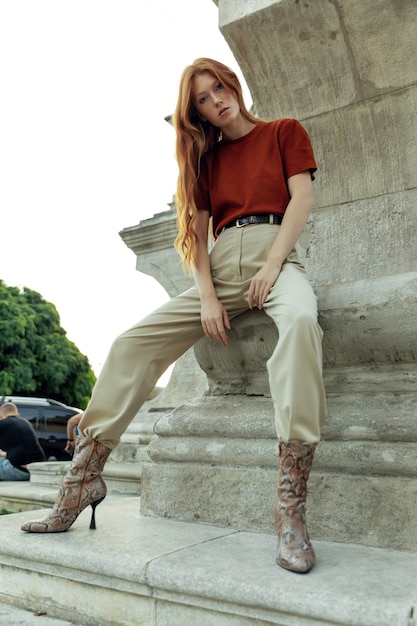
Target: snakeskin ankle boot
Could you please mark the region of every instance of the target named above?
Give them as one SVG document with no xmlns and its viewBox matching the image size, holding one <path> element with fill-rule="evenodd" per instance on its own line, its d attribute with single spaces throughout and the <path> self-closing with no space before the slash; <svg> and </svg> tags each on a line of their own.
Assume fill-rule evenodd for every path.
<svg viewBox="0 0 417 626">
<path fill-rule="evenodd" d="M 21 528 L 24 531 L 35 533 L 52 533 L 65 531 L 72 525 L 79 515 L 89 504 L 92 508 L 92 514 L 90 528 L 95 530 L 95 508 L 104 500 L 107 491 L 105 483 L 101 477 L 101 473 L 110 454 L 111 450 L 98 441 L 79 436 L 77 442 L 70 468 L 65 477 L 54 506 L 48 516 L 43 519 L 26 522 Z"/>
<path fill-rule="evenodd" d="M 283 568 L 299 573 L 307 573 L 314 566 L 315 554 L 310 541 L 306 524 L 305 506 L 307 494 L 307 484 L 313 460 L 316 444 L 308 445 L 297 442 L 280 442 L 279 446 L 280 468 L 278 487 L 278 498 L 275 505 L 275 527 L 278 537 L 278 553 L 276 561 Z"/>
</svg>

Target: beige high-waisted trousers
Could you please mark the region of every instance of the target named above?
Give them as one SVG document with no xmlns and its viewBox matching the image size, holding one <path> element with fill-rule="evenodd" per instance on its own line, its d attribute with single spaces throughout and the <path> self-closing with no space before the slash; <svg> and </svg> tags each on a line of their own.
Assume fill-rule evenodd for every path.
<svg viewBox="0 0 417 626">
<path fill-rule="evenodd" d="M 117 338 L 113 344 L 94 388 L 90 402 L 79 425 L 80 434 L 97 440 L 113 449 L 164 371 L 188 349 L 203 336 L 200 315 L 200 300 L 198 291 L 195 286 L 172 299 Z M 319 441 L 321 429 L 326 417 L 326 405 L 322 374 L 322 331 L 317 322 L 317 300 L 303 267 L 299 262 L 295 250 L 289 256 L 264 306 L 264 310 L 273 320 L 278 328 L 279 338 L 275 349 L 267 364 L 271 394 L 274 406 L 277 435 L 281 441 L 297 441 L 312 443 Z M 210 254 L 213 280 L 218 298 L 226 308 L 230 319 L 248 310 L 247 295 L 251 279 L 263 264 L 280 226 L 268 224 L 229 228 L 220 234 Z"/>
</svg>

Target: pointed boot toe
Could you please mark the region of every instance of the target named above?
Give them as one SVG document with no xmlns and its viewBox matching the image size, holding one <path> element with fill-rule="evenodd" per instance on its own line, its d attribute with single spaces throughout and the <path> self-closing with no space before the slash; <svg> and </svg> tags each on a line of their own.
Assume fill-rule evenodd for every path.
<svg viewBox="0 0 417 626">
<path fill-rule="evenodd" d="M 25 523 L 21 526 L 21 530 L 31 533 L 44 533 L 59 532 L 63 532 L 67 530 L 67 528 L 59 528 L 53 529 L 53 524 L 48 520 L 42 521 L 44 520 L 32 520 L 34 521 L 29 521 Z"/>
<path fill-rule="evenodd" d="M 279 547 L 278 551 L 278 555 L 276 559 L 276 563 L 283 568 L 293 572 L 302 574 L 307 573 L 313 568 L 315 561 L 315 556 L 313 548 L 310 543 L 310 545 L 303 548 L 298 548 L 295 552 L 287 551 Z"/>
</svg>

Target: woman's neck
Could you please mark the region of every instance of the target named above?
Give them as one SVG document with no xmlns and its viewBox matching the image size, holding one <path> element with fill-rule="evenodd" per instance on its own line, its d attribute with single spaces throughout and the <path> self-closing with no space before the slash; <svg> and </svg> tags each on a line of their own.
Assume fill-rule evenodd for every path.
<svg viewBox="0 0 417 626">
<path fill-rule="evenodd" d="M 241 118 L 226 128 L 222 128 L 222 135 L 224 140 L 228 141 L 232 141 L 240 138 L 248 134 L 256 125 L 256 124 L 245 119 Z"/>
</svg>

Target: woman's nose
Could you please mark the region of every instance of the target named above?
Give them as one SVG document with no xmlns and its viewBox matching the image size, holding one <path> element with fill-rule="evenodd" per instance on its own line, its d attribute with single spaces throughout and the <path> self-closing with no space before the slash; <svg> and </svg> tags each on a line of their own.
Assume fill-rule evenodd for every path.
<svg viewBox="0 0 417 626">
<path fill-rule="evenodd" d="M 213 101 L 216 106 L 220 106 L 218 105 L 222 104 L 222 99 L 220 95 L 216 93 L 214 93 L 213 96 Z"/>
</svg>

